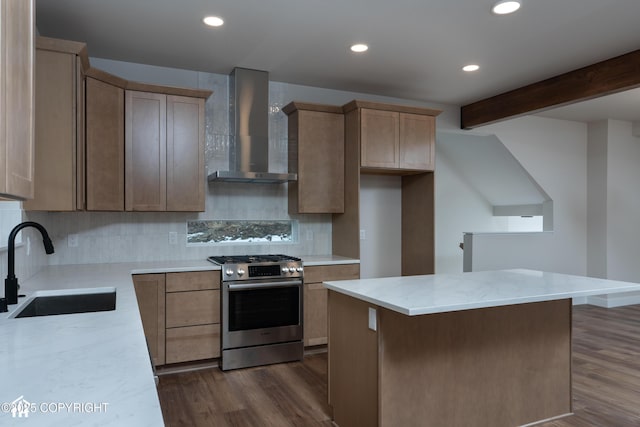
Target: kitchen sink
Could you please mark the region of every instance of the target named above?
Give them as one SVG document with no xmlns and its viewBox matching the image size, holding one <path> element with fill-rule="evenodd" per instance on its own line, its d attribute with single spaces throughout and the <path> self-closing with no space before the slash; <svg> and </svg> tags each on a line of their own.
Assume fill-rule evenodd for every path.
<svg viewBox="0 0 640 427">
<path fill-rule="evenodd" d="M 55 295 L 48 295 L 36 296 L 19 312 L 14 316 L 17 318 L 69 314 L 94 312 L 115 310 L 116 304 L 116 292 L 115 288 L 109 288 L 106 290 L 97 292 Z"/>
</svg>

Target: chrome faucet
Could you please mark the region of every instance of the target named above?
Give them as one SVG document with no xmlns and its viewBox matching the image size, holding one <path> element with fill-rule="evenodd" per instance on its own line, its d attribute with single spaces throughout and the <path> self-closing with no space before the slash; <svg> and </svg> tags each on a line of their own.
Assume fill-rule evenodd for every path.
<svg viewBox="0 0 640 427">
<path fill-rule="evenodd" d="M 43 238 L 43 242 L 46 254 L 50 254 L 54 253 L 54 248 L 51 240 L 45 228 L 41 224 L 34 222 L 28 221 L 19 224 L 13 228 L 9 235 L 8 242 L 8 272 L 7 277 L 5 280 L 5 297 L 7 301 L 7 304 L 17 304 L 18 296 L 18 280 L 15 275 L 15 239 L 19 231 L 26 227 L 33 227 L 39 230 Z"/>
</svg>

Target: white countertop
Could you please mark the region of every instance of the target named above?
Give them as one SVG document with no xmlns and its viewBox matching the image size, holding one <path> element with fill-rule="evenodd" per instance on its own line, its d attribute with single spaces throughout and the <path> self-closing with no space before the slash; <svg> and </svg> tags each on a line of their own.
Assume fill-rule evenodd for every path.
<svg viewBox="0 0 640 427">
<path fill-rule="evenodd" d="M 163 420 L 131 276 L 137 274 L 214 270 L 221 268 L 205 260 L 49 266 L 30 279 L 21 282 L 20 293 L 28 296 L 20 299 L 18 305 L 9 305 L 9 313 L 0 313 L 0 416 L 0 426 L 33 426 L 163 426 Z M 112 311 L 14 319 L 10 317 L 22 308 L 36 292 L 67 293 L 103 287 L 116 289 L 116 310 Z M 6 406 L 21 396 L 38 410 L 29 413 L 28 418 L 13 418 Z M 304 265 L 321 265 L 359 262 L 352 259 L 329 255 L 325 256 L 304 257 Z M 84 405 L 80 410 L 57 405 Z"/>
<path fill-rule="evenodd" d="M 451 274 L 442 274 L 324 282 L 328 289 L 410 316 L 482 308 L 579 297 L 635 291 L 640 290 L 640 284 L 546 272 L 519 269 Z"/>
<path fill-rule="evenodd" d="M 360 263 L 359 259 L 348 258 L 346 257 L 334 255 L 324 255 L 320 256 L 306 256 L 302 257 L 304 266 L 334 265 L 343 264 L 358 264 Z"/>
<path fill-rule="evenodd" d="M 10 313 L 0 313 L 0 426 L 37 426 L 163 426 L 163 420 L 131 277 L 131 273 L 154 273 L 178 271 L 214 270 L 220 268 L 206 261 L 148 262 L 143 263 L 49 266 L 29 280 L 21 283 L 20 293 L 30 296 L 34 291 L 93 288 L 116 288 L 116 310 L 112 311 L 14 319 L 9 317 L 27 302 L 21 297 L 18 305 L 9 305 Z M 38 409 L 25 418 L 13 418 L 6 405 L 21 396 Z M 57 404 L 84 404 L 80 409 L 58 408 Z"/>
</svg>

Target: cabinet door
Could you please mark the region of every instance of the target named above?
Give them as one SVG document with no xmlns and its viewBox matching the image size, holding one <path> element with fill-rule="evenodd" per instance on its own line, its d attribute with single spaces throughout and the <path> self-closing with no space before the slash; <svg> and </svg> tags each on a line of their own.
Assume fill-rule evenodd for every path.
<svg viewBox="0 0 640 427">
<path fill-rule="evenodd" d="M 204 99 L 176 96 L 167 96 L 167 154 L 166 211 L 205 211 L 204 136 Z"/>
<path fill-rule="evenodd" d="M 0 152 L 4 153 L 0 161 L 0 197 L 23 199 L 33 198 L 34 185 L 34 0 L 3 0 L 0 4 Z"/>
<path fill-rule="evenodd" d="M 125 206 L 127 211 L 166 211 L 166 96 L 162 94 L 132 91 L 126 91 L 125 98 L 125 163 L 126 167 L 125 184 Z"/>
<path fill-rule="evenodd" d="M 124 157 L 125 153 L 124 142 L 124 89 L 109 84 L 89 77 L 86 80 L 86 186 L 87 210 L 114 211 L 124 211 Z"/>
<path fill-rule="evenodd" d="M 50 50 L 36 49 L 36 83 L 35 136 L 35 187 L 33 200 L 25 202 L 23 206 L 24 210 L 76 211 L 77 191 L 76 187 L 78 130 L 77 109 L 78 91 L 82 78 L 77 67 L 75 54 Z"/>
<path fill-rule="evenodd" d="M 397 168 L 399 164 L 399 112 L 376 110 L 362 108 L 360 113 L 361 115 L 361 168 Z"/>
<path fill-rule="evenodd" d="M 435 125 L 435 118 L 431 116 L 405 113 L 400 113 L 400 161 L 399 166 L 401 169 L 422 170 L 427 170 L 432 171 L 434 167 L 435 147 L 434 141 Z"/>
<path fill-rule="evenodd" d="M 155 365 L 163 365 L 165 362 L 165 274 L 146 274 L 144 275 L 133 275 L 133 281 L 145 335 L 150 352 Z"/>
<path fill-rule="evenodd" d="M 297 157 L 294 161 L 295 169 L 294 173 L 298 173 L 298 181 L 289 183 L 290 196 L 289 207 L 289 213 L 344 213 L 344 119 L 342 114 L 301 110 L 296 113 L 298 117 L 290 116 L 293 125 L 297 119 L 297 136 L 293 141 L 296 146 L 291 148 L 297 152 Z"/>
<path fill-rule="evenodd" d="M 320 283 L 305 283 L 304 292 L 304 346 L 310 346 L 327 344 L 327 298 L 328 290 Z"/>
<path fill-rule="evenodd" d="M 327 302 L 328 292 L 321 282 L 325 281 L 359 279 L 359 264 L 345 264 L 343 265 L 331 265 L 306 267 L 304 275 L 305 286 L 304 289 L 304 346 L 311 346 L 327 344 Z"/>
</svg>

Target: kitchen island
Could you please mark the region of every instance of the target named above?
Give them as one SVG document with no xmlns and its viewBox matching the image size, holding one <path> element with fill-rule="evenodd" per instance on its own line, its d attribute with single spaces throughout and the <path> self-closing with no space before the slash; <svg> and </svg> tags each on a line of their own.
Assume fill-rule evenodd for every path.
<svg viewBox="0 0 640 427">
<path fill-rule="evenodd" d="M 526 270 L 499 271 L 324 282 L 329 291 L 329 401 L 335 422 L 339 427 L 361 426 L 474 426 L 508 427 L 530 425 L 571 414 L 571 298 L 640 290 L 640 284 Z"/>
</svg>

